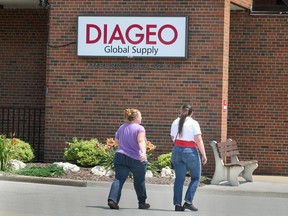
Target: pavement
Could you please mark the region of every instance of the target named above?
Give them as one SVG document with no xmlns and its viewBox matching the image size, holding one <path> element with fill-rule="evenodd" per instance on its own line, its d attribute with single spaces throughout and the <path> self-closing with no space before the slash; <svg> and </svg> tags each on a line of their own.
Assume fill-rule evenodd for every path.
<svg viewBox="0 0 288 216">
<path fill-rule="evenodd" d="M 288 198 L 288 176 L 276 176 L 258 175 L 254 175 L 253 178 L 254 182 L 246 182 L 243 178 L 239 177 L 239 186 L 231 186 L 225 182 L 219 185 L 211 185 L 209 184 L 199 187 L 198 191 L 209 192 L 214 191 L 228 193 L 243 193 L 250 194 L 257 193 L 268 194 L 273 195 L 271 194 L 277 195 Z M 13 175 L 0 175 L 0 181 L 8 181 L 21 182 L 32 183 L 47 184 L 67 186 L 86 187 L 96 187 L 100 185 L 107 184 L 107 182 L 88 181 L 76 180 L 62 179 L 42 177 L 15 176 Z M 158 187 L 160 185 L 155 184 L 149 184 L 149 188 Z"/>
<path fill-rule="evenodd" d="M 230 193 L 240 193 L 248 195 L 250 194 L 251 195 L 256 193 L 259 195 L 276 196 L 288 198 L 288 177 L 284 176 L 263 176 L 265 175 L 260 176 L 256 175 L 257 176 L 253 176 L 253 178 L 254 182 L 247 182 L 239 176 L 239 186 L 231 186 L 226 183 L 219 185 L 207 185 L 202 188 L 200 186 L 200 190 L 207 191 L 214 191 L 223 192 L 227 194 Z"/>
<path fill-rule="evenodd" d="M 111 184 L 111 182 L 103 182 L 70 180 L 47 178 L 16 176 L 2 176 L 0 178 L 0 216 L 88 216 L 92 215 L 111 216 L 131 216 L 135 215 L 142 216 L 150 215 L 148 216 L 173 216 L 177 214 L 192 214 L 195 216 L 226 216 L 230 215 L 237 216 L 269 216 L 273 215 L 282 216 L 287 215 L 288 209 L 288 177 L 274 176 L 254 176 L 254 182 L 245 183 L 244 179 L 239 178 L 240 182 L 240 186 L 231 186 L 224 183 L 220 185 L 205 185 L 198 188 L 195 198 L 194 203 L 200 210 L 197 212 L 192 212 L 187 210 L 183 213 L 175 212 L 172 202 L 173 196 L 173 185 L 167 185 L 147 184 L 148 201 L 151 205 L 150 210 L 139 210 L 135 193 L 132 183 L 127 182 L 124 186 L 120 203 L 120 210 L 110 210 L 107 204 L 107 198 Z"/>
</svg>

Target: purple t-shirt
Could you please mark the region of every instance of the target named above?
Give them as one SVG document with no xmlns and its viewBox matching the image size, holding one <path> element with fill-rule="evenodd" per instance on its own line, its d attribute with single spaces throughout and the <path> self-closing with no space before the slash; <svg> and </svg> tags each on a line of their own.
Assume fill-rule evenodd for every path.
<svg viewBox="0 0 288 216">
<path fill-rule="evenodd" d="M 121 125 L 114 136 L 118 139 L 119 143 L 118 149 L 116 151 L 117 153 L 121 153 L 126 155 L 134 159 L 139 160 L 140 160 L 140 154 L 141 154 L 138 141 L 138 135 L 141 131 L 145 133 L 145 128 L 142 126 L 138 124 L 132 123 L 126 123 L 122 125 Z"/>
</svg>

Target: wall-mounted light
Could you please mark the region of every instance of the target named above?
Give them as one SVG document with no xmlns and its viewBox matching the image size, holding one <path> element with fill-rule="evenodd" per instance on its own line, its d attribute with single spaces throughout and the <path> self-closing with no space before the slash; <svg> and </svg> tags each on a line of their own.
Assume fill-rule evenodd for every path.
<svg viewBox="0 0 288 216">
<path fill-rule="evenodd" d="M 43 8 L 46 8 L 50 6 L 49 2 L 47 1 L 49 0 L 39 0 L 39 6 Z"/>
</svg>

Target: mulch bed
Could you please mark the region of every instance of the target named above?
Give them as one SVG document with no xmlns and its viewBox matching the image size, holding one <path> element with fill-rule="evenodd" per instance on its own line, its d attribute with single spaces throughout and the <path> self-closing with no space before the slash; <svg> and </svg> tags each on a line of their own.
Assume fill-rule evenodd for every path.
<svg viewBox="0 0 288 216">
<path fill-rule="evenodd" d="M 100 176 L 94 175 L 90 172 L 92 168 L 83 167 L 80 167 L 80 171 L 76 173 L 68 173 L 61 176 L 57 176 L 53 178 L 66 179 L 74 180 L 89 181 L 101 181 L 112 182 L 114 179 L 114 177 Z M 159 176 L 155 177 L 147 177 L 146 179 L 146 183 L 149 184 L 156 184 L 173 185 L 174 183 L 174 178 L 167 178 Z M 34 166 L 40 167 L 43 166 L 48 166 L 52 164 L 50 163 L 27 163 L 27 167 Z M 190 177 L 187 177 L 185 181 L 184 185 L 188 185 L 190 181 Z M 126 182 L 133 182 L 133 178 L 128 178 Z M 200 186 L 206 185 L 205 184 L 205 182 L 201 182 Z"/>
</svg>

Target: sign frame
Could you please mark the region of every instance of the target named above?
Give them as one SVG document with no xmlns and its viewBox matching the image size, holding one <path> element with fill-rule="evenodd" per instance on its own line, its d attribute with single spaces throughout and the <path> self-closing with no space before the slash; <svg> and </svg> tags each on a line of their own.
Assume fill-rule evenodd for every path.
<svg viewBox="0 0 288 216">
<path fill-rule="evenodd" d="M 187 58 L 188 52 L 188 16 L 113 16 L 79 15 L 77 18 L 77 57 L 117 57 L 140 58 Z"/>
</svg>

